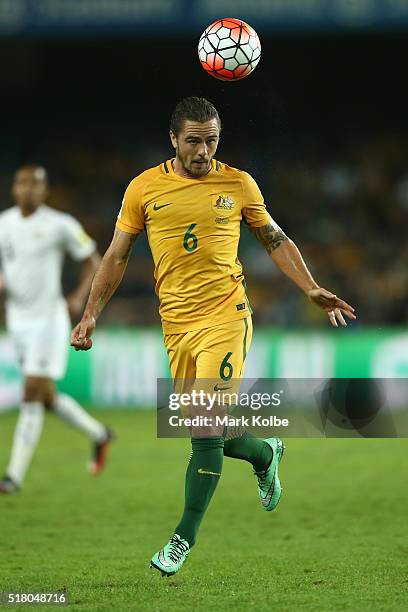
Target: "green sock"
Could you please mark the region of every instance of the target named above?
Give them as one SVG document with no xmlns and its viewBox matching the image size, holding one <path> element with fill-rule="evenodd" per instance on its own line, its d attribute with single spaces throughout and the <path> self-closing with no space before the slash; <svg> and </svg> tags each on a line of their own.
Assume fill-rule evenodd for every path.
<svg viewBox="0 0 408 612">
<path fill-rule="evenodd" d="M 185 505 L 183 515 L 175 531 L 180 537 L 188 541 L 190 547 L 194 545 L 199 527 L 219 480 L 222 471 L 224 438 L 220 437 L 215 438 L 192 438 L 192 455 L 186 472 L 185 489 Z"/>
<path fill-rule="evenodd" d="M 242 436 L 230 439 L 224 441 L 224 455 L 230 457 L 245 460 L 252 464 L 255 472 L 263 472 L 269 465 L 273 456 L 273 452 L 270 446 L 261 439 L 254 436 L 248 432 L 244 432 Z"/>
</svg>

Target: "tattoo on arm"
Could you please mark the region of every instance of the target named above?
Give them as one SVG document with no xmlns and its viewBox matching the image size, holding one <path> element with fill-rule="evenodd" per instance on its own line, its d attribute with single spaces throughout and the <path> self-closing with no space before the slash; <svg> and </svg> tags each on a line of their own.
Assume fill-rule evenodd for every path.
<svg viewBox="0 0 408 612">
<path fill-rule="evenodd" d="M 120 254 L 120 261 L 123 262 L 128 262 L 130 256 L 135 242 L 138 235 L 139 234 L 135 234 L 130 237 L 129 242 L 126 249 L 123 253 Z"/>
<path fill-rule="evenodd" d="M 93 316 L 97 318 L 111 297 L 115 292 L 121 281 L 131 253 L 137 234 L 131 236 L 127 235 L 121 239 L 120 234 L 115 234 L 114 238 L 109 248 L 105 254 L 94 278 L 86 309 Z"/>
<path fill-rule="evenodd" d="M 250 227 L 250 231 L 255 235 L 258 240 L 265 248 L 269 255 L 276 249 L 284 242 L 288 240 L 288 238 L 285 234 L 279 227 L 280 226 L 275 226 L 271 223 L 261 227 Z"/>
<path fill-rule="evenodd" d="M 100 288 L 99 294 L 97 298 L 97 305 L 98 307 L 102 306 L 103 307 L 110 297 L 115 287 L 112 283 L 106 283 L 105 285 Z"/>
<path fill-rule="evenodd" d="M 115 280 L 117 281 L 111 282 L 107 282 L 102 285 L 99 289 L 95 299 L 94 308 L 94 316 L 98 317 L 101 312 L 104 308 L 117 288 L 120 283 L 120 279 Z"/>
</svg>

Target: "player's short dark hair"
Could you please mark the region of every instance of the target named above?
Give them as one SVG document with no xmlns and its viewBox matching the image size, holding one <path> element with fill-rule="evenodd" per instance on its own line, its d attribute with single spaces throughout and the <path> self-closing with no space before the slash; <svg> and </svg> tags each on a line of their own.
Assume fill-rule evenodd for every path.
<svg viewBox="0 0 408 612">
<path fill-rule="evenodd" d="M 221 121 L 218 112 L 213 104 L 206 99 L 201 97 L 191 96 L 182 99 L 176 106 L 172 114 L 170 122 L 170 130 L 177 136 L 182 129 L 185 120 L 190 120 L 195 122 L 204 123 L 212 119 L 216 119 L 221 131 Z"/>
</svg>

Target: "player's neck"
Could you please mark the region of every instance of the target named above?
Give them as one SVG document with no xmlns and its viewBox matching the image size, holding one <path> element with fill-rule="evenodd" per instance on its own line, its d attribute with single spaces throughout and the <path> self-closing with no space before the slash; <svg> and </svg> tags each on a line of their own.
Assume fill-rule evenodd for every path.
<svg viewBox="0 0 408 612">
<path fill-rule="evenodd" d="M 37 212 L 41 205 L 39 205 L 35 207 L 31 207 L 25 208 L 20 206 L 19 209 L 22 217 L 25 218 L 29 217 L 33 215 Z"/>
</svg>

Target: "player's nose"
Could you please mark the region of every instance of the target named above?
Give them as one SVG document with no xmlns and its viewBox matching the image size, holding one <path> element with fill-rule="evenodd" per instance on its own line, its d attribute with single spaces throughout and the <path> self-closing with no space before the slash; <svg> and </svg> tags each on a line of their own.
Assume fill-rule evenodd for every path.
<svg viewBox="0 0 408 612">
<path fill-rule="evenodd" d="M 202 143 L 199 148 L 198 151 L 199 156 L 203 158 L 207 158 L 208 156 L 208 149 L 206 144 L 204 143 Z"/>
</svg>

